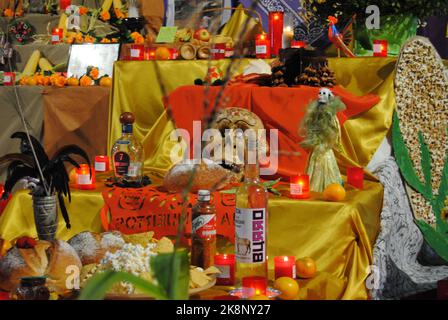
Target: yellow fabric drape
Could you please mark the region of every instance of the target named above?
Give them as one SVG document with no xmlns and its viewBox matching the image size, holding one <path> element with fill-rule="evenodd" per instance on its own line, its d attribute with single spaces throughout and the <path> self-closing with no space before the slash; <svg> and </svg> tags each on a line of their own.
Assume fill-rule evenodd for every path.
<svg viewBox="0 0 448 320">
<path fill-rule="evenodd" d="M 312 199 L 304 201 L 292 200 L 288 198 L 271 196 L 269 203 L 268 243 L 269 267 L 273 269 L 273 257 L 281 255 L 291 255 L 297 257 L 309 256 L 316 259 L 319 273 L 315 279 L 300 282 L 302 299 L 367 299 L 367 293 L 364 283 L 368 275 L 369 267 L 372 263 L 372 247 L 379 231 L 380 213 L 382 205 L 383 189 L 379 183 L 367 181 L 363 192 L 348 188 L 347 199 L 340 203 L 329 203 L 321 200 L 321 194 L 313 194 Z M 99 213 L 104 203 L 101 193 L 100 183 L 97 191 L 81 191 L 73 190 L 71 203 L 66 203 L 72 224 L 72 230 L 67 230 L 60 214 L 59 223 L 57 238 L 67 240 L 76 234 L 83 231 L 102 232 Z M 0 219 L 0 238 L 11 240 L 21 236 L 36 237 L 31 197 L 25 190 L 14 195 Z M 217 250 L 233 252 L 232 246 Z"/>
<path fill-rule="evenodd" d="M 154 67 L 155 63 L 159 65 L 162 80 L 168 93 L 183 85 L 190 85 L 198 78 L 204 78 L 209 61 L 161 61 L 163 62 L 117 62 L 115 66 L 115 80 L 110 115 L 109 151 L 113 142 L 121 136 L 121 127 L 119 121 L 119 117 L 122 112 L 129 111 L 136 113 L 135 133 L 137 138 L 144 143 L 146 159 L 144 168 L 147 173 L 155 171 L 159 174 L 163 174 L 172 166 L 169 156 L 173 143 L 169 141 L 170 128 L 174 127 L 165 113 L 162 101 L 162 94 L 157 81 L 151 84 L 144 79 L 157 79 Z M 379 95 L 382 99 L 375 107 L 358 117 L 348 120 L 342 128 L 342 153 L 335 153 L 340 167 L 359 166 L 366 167 L 387 134 L 392 122 L 392 116 L 395 106 L 393 80 L 396 58 L 329 58 L 329 67 L 335 72 L 338 83 L 356 95 L 363 95 L 371 93 Z M 236 63 L 235 73 L 241 72 L 246 65 L 250 63 L 251 59 L 243 59 Z M 230 60 L 212 61 L 224 71 Z"/>
</svg>

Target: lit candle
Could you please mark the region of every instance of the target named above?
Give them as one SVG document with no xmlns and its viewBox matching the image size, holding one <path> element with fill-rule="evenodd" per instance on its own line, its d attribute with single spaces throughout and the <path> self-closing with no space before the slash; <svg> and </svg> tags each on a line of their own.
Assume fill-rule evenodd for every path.
<svg viewBox="0 0 448 320">
<path fill-rule="evenodd" d="M 363 189 L 364 175 L 364 169 L 359 167 L 349 167 L 351 168 L 347 168 L 347 183 L 352 186 L 359 189 Z"/>
<path fill-rule="evenodd" d="M 168 59 L 172 60 L 176 60 L 178 58 L 179 54 L 176 48 L 171 48 L 169 49 L 170 53 L 170 58 Z"/>
<path fill-rule="evenodd" d="M 4 72 L 3 75 L 3 85 L 6 86 L 13 86 L 15 83 L 15 78 L 16 80 L 15 73 L 13 72 Z"/>
<path fill-rule="evenodd" d="M 61 10 L 65 10 L 67 7 L 71 5 L 71 0 L 60 0 L 59 3 L 59 5 Z"/>
<path fill-rule="evenodd" d="M 282 47 L 282 41 L 284 18 L 284 13 L 282 12 L 269 12 L 269 29 L 270 39 L 271 51 L 272 55 L 278 56 L 279 52 L 279 51 Z"/>
<path fill-rule="evenodd" d="M 95 189 L 95 174 L 94 170 L 89 170 L 89 166 L 86 164 L 82 164 L 79 166 L 81 167 L 76 169 L 77 176 L 76 178 L 77 184 L 77 188 L 81 190 L 91 190 Z"/>
<path fill-rule="evenodd" d="M 145 60 L 156 60 L 156 49 L 154 48 L 145 48 Z"/>
<path fill-rule="evenodd" d="M 212 45 L 211 53 L 212 55 L 212 59 L 219 60 L 219 59 L 223 59 L 225 58 L 226 48 L 226 44 L 224 43 L 216 43 Z"/>
<path fill-rule="evenodd" d="M 305 41 L 301 41 L 293 40 L 291 43 L 291 48 L 305 48 L 307 45 Z"/>
<path fill-rule="evenodd" d="M 51 41 L 52 44 L 57 44 L 62 42 L 63 38 L 63 29 L 61 28 L 54 28 L 52 32 Z"/>
<path fill-rule="evenodd" d="M 386 40 L 374 40 L 373 45 L 373 55 L 376 57 L 387 57 L 388 55 L 388 41 Z"/>
<path fill-rule="evenodd" d="M 286 277 L 293 278 L 293 280 L 296 276 L 296 270 L 295 257 L 293 256 L 280 256 L 274 258 L 275 279 L 282 277 Z"/>
<path fill-rule="evenodd" d="M 98 172 L 106 172 L 110 170 L 110 161 L 108 156 L 96 156 L 95 159 L 95 171 Z"/>
<path fill-rule="evenodd" d="M 216 254 L 215 257 L 215 267 L 219 269 L 221 273 L 217 275 L 217 285 L 226 285 L 230 286 L 235 284 L 235 256 L 232 254 Z"/>
<path fill-rule="evenodd" d="M 291 26 L 286 26 L 283 31 L 282 42 L 282 47 L 283 49 L 290 48 L 294 37 L 294 32 Z"/>
<path fill-rule="evenodd" d="M 243 291 L 243 296 L 247 298 L 249 298 L 255 295 L 266 295 L 267 287 L 267 279 L 263 277 L 255 276 L 251 276 L 253 277 L 245 277 L 242 279 Z"/>
<path fill-rule="evenodd" d="M 291 177 L 290 180 L 290 194 L 291 198 L 300 199 L 309 199 L 310 197 L 310 180 L 308 175 L 298 175 L 300 176 Z"/>
<path fill-rule="evenodd" d="M 130 48 L 130 60 L 137 61 L 145 60 L 144 59 L 144 52 L 145 50 L 144 45 L 138 44 L 132 44 Z"/>
<path fill-rule="evenodd" d="M 267 34 L 263 33 L 263 34 L 256 35 L 255 46 L 256 58 L 261 59 L 268 59 L 271 57 L 270 48 L 270 42 L 268 38 Z"/>
</svg>

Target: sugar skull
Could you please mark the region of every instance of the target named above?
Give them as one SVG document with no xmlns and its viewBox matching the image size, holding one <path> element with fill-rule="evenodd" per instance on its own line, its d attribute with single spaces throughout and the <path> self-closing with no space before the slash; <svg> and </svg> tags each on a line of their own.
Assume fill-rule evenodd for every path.
<svg viewBox="0 0 448 320">
<path fill-rule="evenodd" d="M 322 88 L 319 92 L 318 98 L 318 102 L 322 104 L 326 104 L 330 102 L 334 97 L 334 96 L 331 90 L 327 88 Z"/>
<path fill-rule="evenodd" d="M 218 162 L 221 162 L 224 167 L 242 175 L 243 170 L 246 144 L 249 134 L 257 142 L 258 154 L 259 159 L 263 159 L 267 156 L 268 148 L 263 122 L 257 115 L 243 108 L 225 108 L 220 110 L 210 128 L 219 130 L 222 140 L 222 154 L 219 160 L 216 155 L 212 155 L 212 159 Z"/>
</svg>

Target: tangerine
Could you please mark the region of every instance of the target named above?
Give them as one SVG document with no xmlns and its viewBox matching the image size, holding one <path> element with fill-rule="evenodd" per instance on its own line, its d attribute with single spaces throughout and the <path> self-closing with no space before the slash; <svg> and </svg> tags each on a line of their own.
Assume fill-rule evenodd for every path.
<svg viewBox="0 0 448 320">
<path fill-rule="evenodd" d="M 158 47 L 156 50 L 155 55 L 156 53 L 156 59 L 159 60 L 167 60 L 169 59 L 171 54 L 169 49 L 165 47 Z"/>
<path fill-rule="evenodd" d="M 281 277 L 277 279 L 276 279 L 274 283 L 274 288 L 282 292 L 279 296 L 279 298 L 283 300 L 293 300 L 297 298 L 299 291 L 299 286 L 297 282 L 293 279 L 288 277 Z"/>
<path fill-rule="evenodd" d="M 296 268 L 297 276 L 300 278 L 307 279 L 312 278 L 316 275 L 317 271 L 317 267 L 315 262 L 312 258 L 308 257 L 304 257 L 306 258 L 297 259 L 296 264 Z"/>
<path fill-rule="evenodd" d="M 344 200 L 346 196 L 346 192 L 344 188 L 339 184 L 335 183 L 337 184 L 331 184 L 327 186 L 323 193 L 324 199 L 327 201 L 335 202 L 339 202 Z"/>
</svg>

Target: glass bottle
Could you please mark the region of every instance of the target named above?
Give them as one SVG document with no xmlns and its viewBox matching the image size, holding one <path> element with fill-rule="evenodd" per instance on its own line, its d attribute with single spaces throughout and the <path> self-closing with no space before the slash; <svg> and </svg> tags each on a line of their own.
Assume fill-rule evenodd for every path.
<svg viewBox="0 0 448 320">
<path fill-rule="evenodd" d="M 236 279 L 237 285 L 241 285 L 243 277 L 250 277 L 255 276 L 268 278 L 267 248 L 268 194 L 266 189 L 261 182 L 259 175 L 259 168 L 257 146 L 256 141 L 249 140 L 247 144 L 247 149 L 244 172 L 244 180 L 238 190 L 236 198 L 235 225 L 235 245 L 236 267 Z"/>
<path fill-rule="evenodd" d="M 142 146 L 135 138 L 133 134 L 133 124 L 135 121 L 135 116 L 131 113 L 127 112 L 120 115 L 120 121 L 122 125 L 122 135 L 114 144 L 112 150 L 112 158 L 115 177 L 119 182 L 125 180 L 129 182 L 141 182 L 143 174 L 143 167 L 144 151 Z"/>
<path fill-rule="evenodd" d="M 193 265 L 206 269 L 214 265 L 214 259 L 216 252 L 216 211 L 214 205 L 210 202 L 211 198 L 210 191 L 206 190 L 199 190 L 198 195 L 198 202 L 192 211 L 192 240 L 191 263 Z"/>
</svg>

